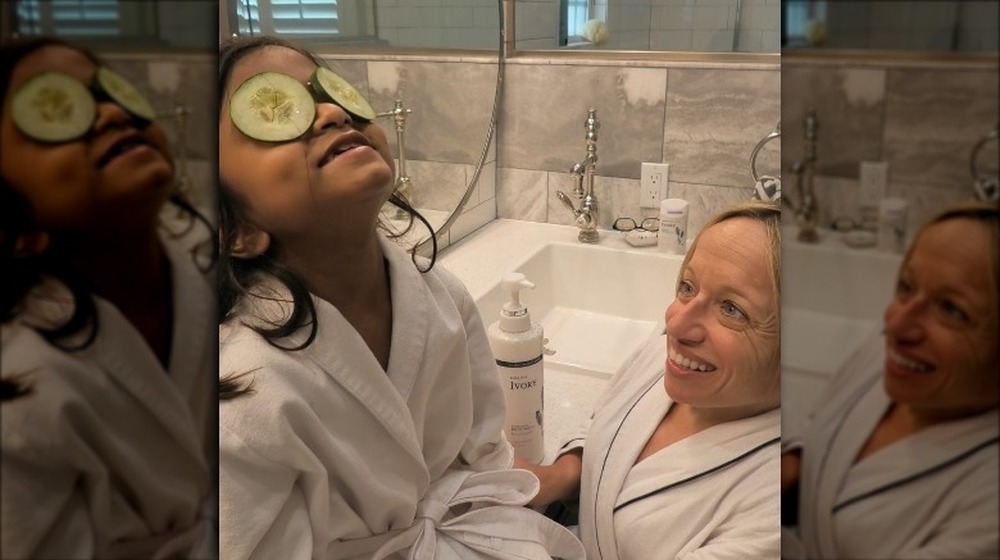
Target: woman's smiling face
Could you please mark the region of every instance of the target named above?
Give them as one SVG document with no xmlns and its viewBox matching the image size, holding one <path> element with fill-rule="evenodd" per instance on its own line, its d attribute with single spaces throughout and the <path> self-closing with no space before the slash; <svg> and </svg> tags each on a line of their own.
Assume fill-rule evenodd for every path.
<svg viewBox="0 0 1000 560">
<path fill-rule="evenodd" d="M 697 408 L 733 410 L 741 415 L 751 415 L 778 406 L 780 398 L 779 316 L 776 293 L 768 251 L 769 243 L 764 224 L 750 218 L 740 217 L 722 221 L 704 230 L 697 241 L 687 265 L 682 271 L 676 297 L 666 311 L 667 355 L 665 387 L 672 400 Z"/>
<path fill-rule="evenodd" d="M 302 137 L 281 144 L 264 142 L 246 136 L 233 123 L 229 113 L 232 95 L 246 79 L 263 72 L 281 72 L 306 84 L 317 65 L 306 56 L 292 49 L 278 46 L 265 46 L 246 55 L 236 63 L 225 89 L 219 123 L 219 173 L 227 188 L 247 203 L 246 215 L 250 223 L 273 238 L 285 241 L 307 239 L 320 230 L 364 226 L 373 228 L 380 208 L 391 194 L 394 175 L 393 161 L 384 132 L 377 125 L 355 121 L 338 105 L 325 102 L 317 103 L 315 121 Z"/>
<path fill-rule="evenodd" d="M 1000 375 L 1000 350 L 996 285 L 990 274 L 990 262 L 997 257 L 990 245 L 990 233 L 986 224 L 967 218 L 954 218 L 930 225 L 919 235 L 909 256 L 900 269 L 895 296 L 885 312 L 887 354 L 885 384 L 887 392 L 893 400 L 926 409 L 948 409 L 952 411 L 971 411 L 997 405 Z"/>
</svg>

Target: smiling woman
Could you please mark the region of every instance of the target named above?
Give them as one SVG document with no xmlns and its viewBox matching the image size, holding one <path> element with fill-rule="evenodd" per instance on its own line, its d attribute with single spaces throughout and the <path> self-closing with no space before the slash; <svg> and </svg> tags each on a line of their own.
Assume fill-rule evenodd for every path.
<svg viewBox="0 0 1000 560">
<path fill-rule="evenodd" d="M 536 505 L 572 497 L 579 488 L 579 529 L 589 557 L 628 559 L 700 557 L 723 558 L 775 558 L 779 556 L 778 482 L 780 426 L 780 383 L 778 301 L 778 273 L 780 249 L 779 208 L 763 204 L 748 204 L 730 209 L 710 220 L 689 249 L 679 275 L 675 298 L 666 311 L 666 333 L 640 350 L 611 381 L 586 431 L 564 444 L 560 458 L 551 466 L 519 465 L 535 472 L 542 483 Z"/>
<path fill-rule="evenodd" d="M 2 464 L 0 554 L 5 558 L 48 557 L 214 557 L 213 482 L 215 342 L 203 313 L 214 303 L 209 261 L 200 260 L 199 249 L 212 237 L 210 223 L 174 192 L 174 169 L 166 136 L 152 116 L 146 97 L 85 49 L 56 39 L 45 38 L 5 44 L 0 51 L 0 214 L 0 256 L 4 270 L 0 304 L 2 323 Z"/>
<path fill-rule="evenodd" d="M 787 430 L 781 484 L 799 524 L 787 530 L 782 553 L 791 558 L 996 558 L 1000 552 L 997 479 L 1000 438 L 998 407 L 1000 400 L 1000 257 L 1000 211 L 994 202 L 956 206 L 941 213 L 918 233 L 900 267 L 894 297 L 885 310 L 885 334 L 874 338 L 844 365 L 832 382 L 805 430 Z"/>
</svg>

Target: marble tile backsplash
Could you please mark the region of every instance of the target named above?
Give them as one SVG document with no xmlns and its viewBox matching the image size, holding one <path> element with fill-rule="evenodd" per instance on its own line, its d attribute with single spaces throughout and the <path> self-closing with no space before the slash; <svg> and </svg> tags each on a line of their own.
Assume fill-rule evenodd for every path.
<svg viewBox="0 0 1000 560">
<path fill-rule="evenodd" d="M 572 214 L 554 194 L 559 190 L 569 193 L 575 182 L 568 169 L 586 155 L 585 122 L 588 108 L 595 108 L 600 122 L 595 190 L 599 205 L 599 227 L 610 228 L 616 217 L 655 217 L 657 209 L 639 209 L 639 180 L 642 161 L 671 163 L 667 196 L 687 198 L 692 204 L 690 228 L 695 235 L 709 216 L 731 204 L 749 199 L 753 193 L 748 158 L 755 144 L 775 127 L 780 117 L 780 76 L 778 67 L 742 66 L 703 68 L 605 64 L 561 63 L 557 60 L 509 62 L 500 131 L 497 209 L 498 217 L 572 225 Z M 761 151 L 758 167 L 759 173 L 778 174 L 780 145 L 774 141 Z"/>
<path fill-rule="evenodd" d="M 858 209 L 860 161 L 888 161 L 887 195 L 908 199 L 910 229 L 916 229 L 943 206 L 970 199 L 973 195 L 969 162 L 973 145 L 997 125 L 999 76 L 995 61 L 991 64 L 950 65 L 910 62 L 906 65 L 868 61 L 814 62 L 786 58 L 782 65 L 782 164 L 786 170 L 803 155 L 803 119 L 808 107 L 817 109 L 817 190 L 821 221 L 827 224 L 837 216 L 861 217 Z M 998 174 L 998 152 L 995 141 L 980 152 L 977 164 L 981 173 Z M 791 174 L 786 172 L 785 192 L 794 200 Z"/>
</svg>

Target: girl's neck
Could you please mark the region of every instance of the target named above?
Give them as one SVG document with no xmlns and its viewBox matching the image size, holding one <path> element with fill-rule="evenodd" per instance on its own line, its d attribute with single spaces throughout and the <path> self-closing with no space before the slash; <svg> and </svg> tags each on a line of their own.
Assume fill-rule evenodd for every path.
<svg viewBox="0 0 1000 560">
<path fill-rule="evenodd" d="M 76 270 L 91 284 L 98 295 L 124 308 L 141 307 L 150 303 L 150 298 L 162 298 L 164 286 L 169 283 L 169 272 L 170 268 L 165 249 L 154 225 L 145 231 L 132 232 L 118 236 L 89 239 L 77 245 L 71 256 L 71 266 Z"/>
<path fill-rule="evenodd" d="M 355 239 L 351 242 L 298 244 L 292 246 L 282 245 L 279 259 L 304 281 L 310 292 L 340 308 L 353 304 L 358 304 L 370 298 L 383 294 L 388 285 L 387 281 L 385 257 L 376 232 L 372 229 L 371 234 L 362 239 Z"/>
</svg>

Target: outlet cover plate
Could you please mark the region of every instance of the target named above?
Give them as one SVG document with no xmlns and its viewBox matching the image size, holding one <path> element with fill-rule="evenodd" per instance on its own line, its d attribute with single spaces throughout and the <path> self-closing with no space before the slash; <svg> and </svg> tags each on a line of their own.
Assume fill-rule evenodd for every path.
<svg viewBox="0 0 1000 560">
<path fill-rule="evenodd" d="M 640 194 L 640 208 L 646 208 L 659 209 L 660 202 L 667 198 L 667 188 L 669 177 L 669 164 L 665 163 L 658 163 L 642 162 L 641 167 Z"/>
</svg>

